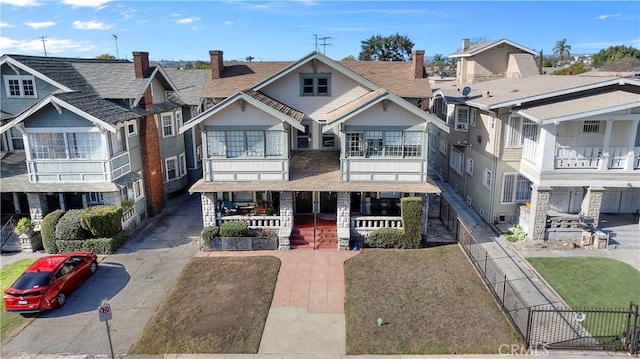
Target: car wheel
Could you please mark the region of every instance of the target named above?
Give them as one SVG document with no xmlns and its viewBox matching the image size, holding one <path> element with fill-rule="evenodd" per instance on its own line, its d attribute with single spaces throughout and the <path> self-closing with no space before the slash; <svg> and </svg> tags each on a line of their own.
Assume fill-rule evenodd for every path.
<svg viewBox="0 0 640 359">
<path fill-rule="evenodd" d="M 57 296 L 56 298 L 57 302 L 57 307 L 62 307 L 66 303 L 67 297 L 65 293 L 66 292 L 60 291 Z"/>
<path fill-rule="evenodd" d="M 97 270 L 98 265 L 96 261 L 92 261 L 89 266 L 90 274 L 94 274 Z"/>
</svg>

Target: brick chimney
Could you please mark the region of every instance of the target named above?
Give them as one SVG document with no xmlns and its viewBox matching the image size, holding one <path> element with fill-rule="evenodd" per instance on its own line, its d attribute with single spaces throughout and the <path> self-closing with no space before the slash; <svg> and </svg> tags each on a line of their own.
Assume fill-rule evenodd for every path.
<svg viewBox="0 0 640 359">
<path fill-rule="evenodd" d="M 223 51 L 219 50 L 209 50 L 211 66 L 211 79 L 220 79 L 224 68 L 223 59 Z"/>
<path fill-rule="evenodd" d="M 149 52 L 133 52 L 134 63 L 135 77 L 138 78 L 143 78 L 145 74 L 149 68 Z"/>
<path fill-rule="evenodd" d="M 469 39 L 464 38 L 466 39 L 462 39 L 462 51 L 464 51 L 469 48 Z"/>
<path fill-rule="evenodd" d="M 423 78 L 424 76 L 424 57 L 425 51 L 423 50 L 413 50 L 412 53 L 412 69 L 414 73 L 414 78 Z"/>
</svg>

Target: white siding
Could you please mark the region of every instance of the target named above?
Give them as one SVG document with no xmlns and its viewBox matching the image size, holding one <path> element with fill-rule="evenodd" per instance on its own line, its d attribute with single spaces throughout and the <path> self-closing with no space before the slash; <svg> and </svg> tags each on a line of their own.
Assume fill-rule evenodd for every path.
<svg viewBox="0 0 640 359">
<path fill-rule="evenodd" d="M 245 106 L 245 111 L 242 111 L 240 104 L 241 103 L 235 102 L 206 120 L 201 125 L 206 126 L 212 125 L 215 126 L 233 126 L 238 128 L 238 130 L 242 130 L 242 126 L 263 126 L 267 125 L 272 126 L 271 129 L 282 129 L 282 124 L 281 120 L 276 118 L 265 112 L 247 103 Z"/>
<path fill-rule="evenodd" d="M 395 103 L 389 102 L 387 106 L 387 110 L 383 112 L 383 103 L 378 103 L 365 111 L 350 119 L 344 124 L 347 126 L 371 126 L 373 131 L 375 130 L 374 126 L 418 126 L 422 125 L 422 129 L 426 125 L 425 121 L 419 118 L 412 113 L 402 108 Z"/>
</svg>

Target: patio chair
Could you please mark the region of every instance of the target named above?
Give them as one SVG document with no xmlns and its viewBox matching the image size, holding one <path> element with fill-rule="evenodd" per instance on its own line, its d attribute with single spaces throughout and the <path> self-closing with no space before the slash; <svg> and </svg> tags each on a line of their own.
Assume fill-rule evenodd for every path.
<svg viewBox="0 0 640 359">
<path fill-rule="evenodd" d="M 222 212 L 226 215 L 233 215 L 238 214 L 238 207 L 234 202 L 228 201 L 223 201 L 222 204 Z"/>
</svg>

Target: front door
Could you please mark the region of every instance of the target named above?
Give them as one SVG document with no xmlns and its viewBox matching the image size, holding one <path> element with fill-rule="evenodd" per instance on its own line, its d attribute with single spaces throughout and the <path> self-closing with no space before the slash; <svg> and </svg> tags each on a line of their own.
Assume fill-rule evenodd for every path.
<svg viewBox="0 0 640 359">
<path fill-rule="evenodd" d="M 296 213 L 300 214 L 309 213 L 313 213 L 313 192 L 307 191 L 297 192 L 295 197 Z"/>
<path fill-rule="evenodd" d="M 320 192 L 320 213 L 335 214 L 337 213 L 337 192 Z"/>
</svg>

